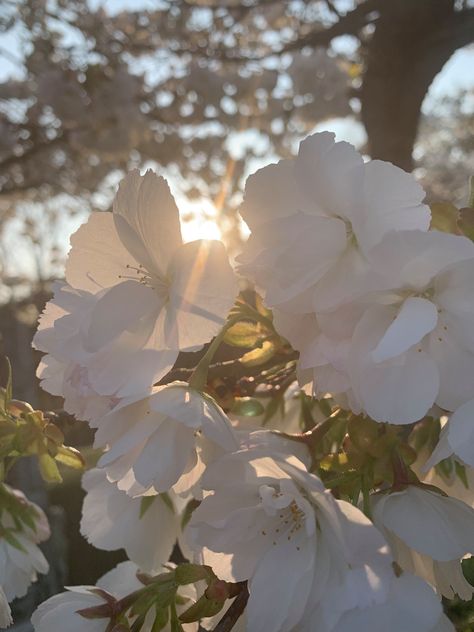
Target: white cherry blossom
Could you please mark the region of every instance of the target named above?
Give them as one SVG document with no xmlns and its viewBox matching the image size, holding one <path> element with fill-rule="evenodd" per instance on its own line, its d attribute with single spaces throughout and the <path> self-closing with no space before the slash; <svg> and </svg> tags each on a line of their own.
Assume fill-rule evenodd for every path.
<svg viewBox="0 0 474 632">
<path fill-rule="evenodd" d="M 363 409 L 375 420 L 396 423 L 409 423 L 421 419 L 435 403 L 442 408 L 452 410 L 472 397 L 474 389 L 474 347 L 468 327 L 474 313 L 462 296 L 470 295 L 474 268 L 474 244 L 465 238 L 435 231 L 402 231 L 392 233 L 374 251 L 374 259 L 380 269 L 393 278 L 393 292 L 379 297 L 365 312 L 355 328 L 351 342 L 348 363 L 351 386 Z"/>
<path fill-rule="evenodd" d="M 155 388 L 151 395 L 138 401 L 125 399 L 120 405 L 101 420 L 95 439 L 95 446 L 109 446 L 98 464 L 106 470 L 109 480 L 117 482 L 118 486 L 132 496 L 141 496 L 149 490 L 165 492 L 172 488 L 178 493 L 198 492 L 195 488 L 208 462 L 224 451 L 235 451 L 239 446 L 229 420 L 223 411 L 210 397 L 191 388 L 186 383 L 174 382 L 167 385 Z"/>
<path fill-rule="evenodd" d="M 107 388 L 94 369 L 98 359 L 84 349 L 83 330 L 89 321 L 92 309 L 98 297 L 86 291 L 75 290 L 66 284 L 56 283 L 54 287 L 54 296 L 48 303 L 39 320 L 38 329 L 33 339 L 33 347 L 46 353 L 38 366 L 37 373 L 42 388 L 51 394 L 64 397 L 64 409 L 81 420 L 92 421 L 98 419 L 115 406 L 120 399 L 116 394 L 121 386 Z M 129 382 L 135 361 L 147 361 L 144 352 L 137 352 L 134 356 L 124 350 L 122 357 L 116 357 L 118 364 L 116 371 L 121 370 L 123 375 L 121 385 Z"/>
<path fill-rule="evenodd" d="M 356 413 L 364 412 L 375 420 L 393 423 L 411 423 L 424 417 L 434 404 L 452 411 L 472 398 L 474 390 L 474 346 L 470 332 L 474 311 L 469 299 L 462 298 L 473 294 L 474 244 L 466 238 L 436 231 L 407 231 L 394 231 L 372 250 L 372 260 L 386 280 L 386 288 L 326 314 L 318 312 L 297 316 L 278 310 L 275 317 L 276 328 L 300 351 L 300 382 L 313 382 L 313 390 L 318 397 L 329 391 L 341 403 Z"/>
<path fill-rule="evenodd" d="M 106 389 L 126 396 L 142 391 L 165 375 L 173 365 L 180 350 L 195 350 L 208 342 L 221 328 L 238 291 L 236 279 L 222 243 L 217 241 L 182 242 L 177 208 L 165 180 L 149 170 L 144 177 L 134 170 L 121 182 L 112 213 L 93 212 L 87 222 L 70 238 L 72 246 L 66 268 L 66 279 L 73 288 L 98 295 L 90 313 L 90 318 L 83 330 L 84 349 L 95 356 L 91 363 L 91 381 L 95 388 Z M 125 352 L 129 357 L 125 369 L 122 365 Z"/>
<path fill-rule="evenodd" d="M 100 549 L 111 551 L 123 548 L 131 561 L 136 563 L 144 572 L 155 573 L 169 560 L 179 532 L 180 516 L 171 496 L 152 495 L 142 498 L 132 498 L 108 481 L 105 471 L 96 468 L 87 472 L 83 478 L 83 486 L 87 493 L 84 499 L 81 523 L 81 532 L 91 544 Z"/>
<path fill-rule="evenodd" d="M 333 134 L 325 132 L 307 137 L 301 144 L 296 158 L 263 168 L 247 180 L 241 215 L 251 229 L 251 235 L 240 258 L 241 272 L 250 277 L 264 293 L 267 304 L 272 307 L 279 306 L 294 314 L 313 311 L 330 311 L 339 305 L 384 285 L 384 280 L 370 263 L 370 252 L 388 232 L 395 230 L 428 229 L 430 220 L 429 208 L 422 203 L 425 193 L 411 176 L 391 164 L 376 160 L 364 164 L 361 155 L 346 142 L 335 143 Z"/>
<path fill-rule="evenodd" d="M 460 560 L 468 553 L 474 553 L 474 509 L 457 499 L 448 497 L 426 488 L 410 485 L 404 490 L 372 497 L 374 505 L 373 514 L 375 524 L 382 530 L 391 546 L 395 559 L 402 568 L 418 575 L 430 583 L 444 596 L 452 599 L 456 593 L 463 599 L 470 599 L 474 591 L 463 576 Z"/>
<path fill-rule="evenodd" d="M 0 628 L 4 629 L 8 627 L 13 623 L 13 619 L 12 619 L 10 607 L 4 591 L 0 584 Z"/>
<path fill-rule="evenodd" d="M 314 627 L 314 617 L 300 632 L 363 632 L 383 630 L 387 632 L 439 632 L 455 632 L 455 628 L 443 613 L 440 601 L 430 586 L 419 578 L 404 572 L 400 577 L 394 577 L 387 598 L 383 603 L 375 604 L 366 608 L 357 608 L 349 610 L 343 615 L 335 627 L 329 628 L 317 625 Z"/>
<path fill-rule="evenodd" d="M 450 417 L 447 423 L 443 428 L 441 432 L 439 442 L 425 466 L 425 469 L 429 469 L 444 459 L 449 457 L 454 454 L 468 466 L 474 466 L 474 399 L 471 399 L 457 409 Z"/>
<path fill-rule="evenodd" d="M 417 474 L 422 481 L 427 484 L 432 485 L 440 489 L 449 496 L 457 499 L 474 508 L 474 469 L 467 466 L 463 468 L 463 478 L 461 478 L 456 471 L 455 463 L 452 461 L 452 470 L 447 476 L 444 472 L 442 476 L 436 467 L 429 468 L 429 463 L 425 462 L 421 470 Z"/>
<path fill-rule="evenodd" d="M 384 539 L 361 512 L 344 502 L 335 500 L 316 476 L 308 473 L 296 458 L 277 462 L 267 457 L 256 457 L 250 452 L 243 451 L 223 457 L 207 468 L 203 482 L 204 487 L 214 492 L 206 497 L 193 514 L 189 527 L 190 538 L 195 546 L 204 547 L 204 560 L 212 566 L 218 576 L 228 581 L 249 580 L 250 599 L 247 607 L 248 629 L 257 632 L 269 630 L 283 632 L 296 629 L 306 610 L 313 610 L 322 601 L 339 591 L 338 607 L 325 611 L 328 617 L 337 619 L 346 607 L 354 607 L 359 603 L 369 604 L 384 600 L 392 576 L 391 561 Z"/>
<path fill-rule="evenodd" d="M 131 561 L 122 563 L 107 573 L 97 582 L 97 586 L 76 586 L 68 588 L 66 592 L 55 595 L 44 602 L 36 609 L 31 619 L 35 632 L 58 632 L 65 629 L 71 632 L 105 632 L 109 630 L 110 618 L 85 618 L 78 611 L 107 604 L 101 591 L 105 591 L 115 599 L 120 599 L 144 586 L 137 578 L 137 573 L 140 569 Z M 184 586 L 179 592 L 182 602 L 177 607 L 178 614 L 192 604 L 191 600 L 195 599 L 195 592 L 192 586 Z M 151 632 L 154 619 L 153 608 L 148 614 L 141 629 L 142 632 Z M 197 632 L 198 626 L 195 622 L 183 626 L 185 632 Z M 163 628 L 163 632 L 171 632 L 171 627 L 169 623 Z M 134 617 L 128 619 L 131 625 L 134 621 Z"/>
<path fill-rule="evenodd" d="M 6 490 L 15 498 L 28 509 L 35 526 L 34 530 L 24 523 L 19 524 L 14 517 L 14 512 L 10 511 L 8 505 L 3 505 L 0 517 L 0 584 L 4 589 L 8 601 L 12 601 L 16 597 L 21 597 L 25 595 L 30 584 L 36 581 L 38 573 L 46 574 L 49 569 L 48 563 L 38 546 L 39 543 L 49 538 L 50 534 L 49 525 L 46 516 L 40 507 L 25 498 L 23 493 L 5 486 Z"/>
</svg>

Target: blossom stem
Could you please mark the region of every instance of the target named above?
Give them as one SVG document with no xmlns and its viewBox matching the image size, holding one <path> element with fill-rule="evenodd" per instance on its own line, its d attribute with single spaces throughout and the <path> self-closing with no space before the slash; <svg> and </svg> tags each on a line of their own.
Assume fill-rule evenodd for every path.
<svg viewBox="0 0 474 632">
<path fill-rule="evenodd" d="M 325 435 L 331 428 L 335 419 L 341 414 L 341 409 L 339 408 L 332 412 L 330 416 L 310 430 L 306 432 L 294 434 L 281 432 L 278 432 L 279 435 L 291 440 L 306 444 L 310 450 L 316 449 Z"/>
<path fill-rule="evenodd" d="M 371 513 L 370 490 L 371 485 L 370 484 L 370 476 L 366 470 L 362 473 L 361 480 L 361 488 L 363 503 L 363 511 L 366 516 L 370 519 L 372 519 Z"/>
<path fill-rule="evenodd" d="M 399 491 L 405 489 L 411 482 L 408 469 L 405 463 L 396 450 L 394 450 L 392 454 L 393 482 L 392 491 Z"/>
<path fill-rule="evenodd" d="M 236 598 L 217 625 L 214 629 L 214 632 L 229 632 L 235 625 L 242 614 L 247 604 L 249 598 L 249 594 L 246 582 L 242 582 L 240 591 Z"/>
<path fill-rule="evenodd" d="M 189 386 L 199 391 L 203 391 L 207 383 L 207 378 L 210 365 L 215 354 L 222 342 L 228 330 L 243 319 L 240 316 L 227 321 L 217 336 L 213 339 L 205 353 L 194 370 L 189 380 Z"/>
</svg>

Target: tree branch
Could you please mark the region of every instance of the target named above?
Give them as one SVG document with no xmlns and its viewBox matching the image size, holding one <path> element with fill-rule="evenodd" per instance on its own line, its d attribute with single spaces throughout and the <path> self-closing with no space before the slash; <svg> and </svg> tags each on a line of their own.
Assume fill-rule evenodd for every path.
<svg viewBox="0 0 474 632">
<path fill-rule="evenodd" d="M 298 352 L 292 350 L 287 353 L 281 353 L 274 356 L 265 364 L 250 367 L 243 364 L 240 360 L 240 358 L 218 362 L 209 366 L 208 380 L 219 377 L 226 378 L 230 378 L 236 382 L 242 378 L 247 377 L 254 377 L 261 374 L 270 368 L 280 364 L 295 362 L 299 355 Z M 167 384 L 173 381 L 188 381 L 195 368 L 176 367 L 172 369 L 159 383 L 159 385 Z M 256 388 L 258 382 L 254 384 Z"/>
<path fill-rule="evenodd" d="M 240 592 L 217 625 L 214 629 L 214 632 L 230 632 L 242 614 L 247 604 L 249 598 L 249 594 L 246 581 L 244 582 Z"/>
<path fill-rule="evenodd" d="M 342 35 L 355 35 L 365 26 L 374 20 L 368 20 L 369 15 L 379 10 L 383 4 L 383 0 L 368 0 L 358 5 L 355 9 L 341 17 L 338 21 L 328 28 L 310 33 L 303 37 L 285 46 L 278 54 L 306 47 L 323 47 L 328 46 L 333 39 Z"/>
<path fill-rule="evenodd" d="M 453 52 L 458 49 L 468 45 L 474 41 L 474 8 L 470 8 L 455 13 L 452 17 L 438 32 L 431 42 L 432 46 L 438 46 L 444 43 L 449 44 Z"/>
<path fill-rule="evenodd" d="M 288 43 L 277 50 L 271 49 L 264 53 L 244 55 L 227 48 L 209 49 L 208 44 L 202 46 L 173 49 L 174 53 L 180 55 L 187 54 L 206 59 L 216 59 L 228 63 L 244 63 L 254 61 L 261 61 L 271 56 L 279 56 L 287 52 L 301 49 L 305 47 L 327 47 L 334 38 L 343 35 L 356 35 L 365 26 L 375 20 L 369 18 L 370 14 L 380 11 L 386 0 L 366 0 L 351 11 L 341 16 L 339 20 L 325 29 L 317 29 Z M 250 10 L 257 5 L 249 5 Z"/>
</svg>

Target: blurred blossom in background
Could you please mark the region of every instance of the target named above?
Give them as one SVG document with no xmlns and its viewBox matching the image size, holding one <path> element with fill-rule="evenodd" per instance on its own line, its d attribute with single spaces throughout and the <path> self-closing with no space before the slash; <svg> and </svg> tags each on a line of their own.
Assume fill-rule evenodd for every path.
<svg viewBox="0 0 474 632">
<path fill-rule="evenodd" d="M 340 0 L 209 2 L 101 0 L 4 0 L 0 12 L 0 242 L 2 284 L 0 302 L 16 300 L 48 288 L 49 279 L 61 275 L 69 236 L 93 209 L 107 210 L 119 179 L 131 168 L 155 167 L 168 178 L 182 212 L 184 240 L 222 237 L 236 253 L 247 232 L 237 213 L 246 176 L 262 165 L 294 154 L 300 139 L 314 130 L 334 130 L 338 140 L 348 140 L 371 156 L 386 159 L 415 172 L 434 199 L 461 202 L 466 193 L 466 176 L 472 172 L 474 57 L 469 30 L 472 8 L 469 2 L 396 2 L 389 8 L 383 2 Z M 435 38 L 443 23 L 445 42 Z"/>
</svg>

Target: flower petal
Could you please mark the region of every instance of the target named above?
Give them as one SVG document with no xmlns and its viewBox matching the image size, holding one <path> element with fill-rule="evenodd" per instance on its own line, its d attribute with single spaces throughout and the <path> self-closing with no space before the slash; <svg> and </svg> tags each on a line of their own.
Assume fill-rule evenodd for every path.
<svg viewBox="0 0 474 632">
<path fill-rule="evenodd" d="M 467 464 L 474 467 L 474 399 L 469 401 L 456 410 L 450 418 L 447 427 L 447 434 L 448 440 L 453 452 Z"/>
<path fill-rule="evenodd" d="M 363 161 L 361 156 L 352 145 L 346 142 L 335 142 L 335 134 L 328 132 L 323 132 L 309 136 L 301 142 L 295 164 L 295 178 L 305 195 L 307 201 L 305 211 L 340 217 L 353 220 L 354 195 L 360 188 L 359 182 L 362 177 Z"/>
<path fill-rule="evenodd" d="M 362 249 L 367 253 L 391 230 L 412 230 L 416 229 L 427 231 L 430 224 L 431 215 L 429 207 L 421 203 L 426 194 L 414 177 L 392 164 L 378 160 L 372 160 L 364 165 L 362 207 L 354 222 L 354 230 L 358 241 Z"/>
<path fill-rule="evenodd" d="M 121 181 L 113 206 L 115 223 L 119 235 L 126 247 L 149 272 L 156 272 L 159 276 L 163 276 L 175 251 L 182 244 L 178 210 L 166 180 L 149 169 L 143 177 L 138 170 L 134 170 Z"/>
<path fill-rule="evenodd" d="M 168 327 L 168 335 L 172 337 L 171 332 L 175 330 L 180 350 L 189 350 L 202 345 L 211 340 L 221 328 L 238 292 L 237 280 L 231 267 L 223 244 L 218 241 L 200 240 L 184 244 L 177 250 L 168 269 L 168 274 L 171 280 L 169 304 L 167 317 Z"/>
<path fill-rule="evenodd" d="M 102 348 L 120 335 L 124 331 L 134 329 L 145 316 L 151 312 L 155 312 L 157 317 L 163 305 L 152 289 L 134 281 L 124 281 L 108 290 L 97 302 L 92 310 L 90 322 L 84 343 L 86 350 L 90 352 L 95 352 Z"/>
<path fill-rule="evenodd" d="M 95 293 L 105 288 L 111 287 L 121 282 L 121 277 L 129 275 L 128 265 L 137 266 L 138 262 L 123 244 L 115 228 L 113 214 L 106 212 L 92 212 L 88 219 L 71 237 L 71 248 L 66 265 L 66 280 L 72 287 Z"/>
<path fill-rule="evenodd" d="M 250 176 L 246 181 L 244 199 L 240 210 L 240 214 L 251 230 L 263 223 L 277 218 L 290 216 L 297 210 L 300 194 L 294 178 L 294 166 L 291 160 L 283 160 L 275 164 L 266 166 Z"/>
<path fill-rule="evenodd" d="M 431 301 L 417 297 L 409 297 L 403 304 L 399 312 L 372 353 L 372 359 L 378 363 L 396 356 L 406 351 L 411 347 L 421 341 L 424 336 L 433 330 L 436 326 L 438 318 L 437 308 Z"/>
</svg>

